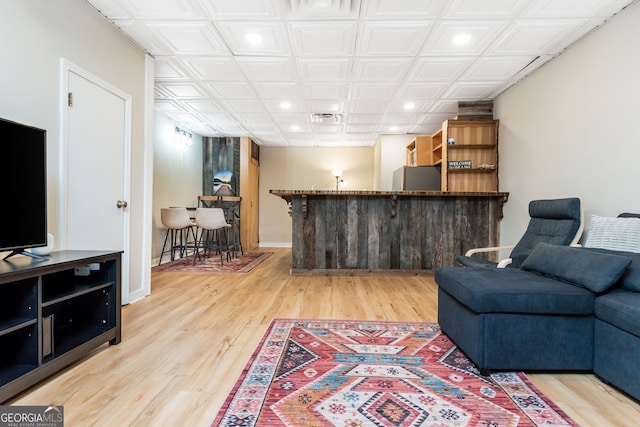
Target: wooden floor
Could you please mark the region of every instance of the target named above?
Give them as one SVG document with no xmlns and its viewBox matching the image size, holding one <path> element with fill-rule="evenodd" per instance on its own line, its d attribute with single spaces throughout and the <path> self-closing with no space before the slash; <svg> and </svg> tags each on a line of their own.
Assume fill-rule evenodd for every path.
<svg viewBox="0 0 640 427">
<path fill-rule="evenodd" d="M 115 346 L 103 346 L 88 357 L 8 403 L 16 405 L 64 405 L 66 426 L 209 426 L 272 318 L 308 318 L 412 321 L 436 322 L 437 317 L 437 288 L 432 277 L 330 276 L 324 277 L 290 276 L 291 254 L 290 249 L 275 249 L 273 255 L 250 274 L 201 274 L 154 273 L 152 277 L 152 295 L 123 309 L 123 342 Z M 591 374 L 529 374 L 531 380 L 582 426 L 631 426 L 640 424 L 640 404 L 601 382 Z"/>
</svg>

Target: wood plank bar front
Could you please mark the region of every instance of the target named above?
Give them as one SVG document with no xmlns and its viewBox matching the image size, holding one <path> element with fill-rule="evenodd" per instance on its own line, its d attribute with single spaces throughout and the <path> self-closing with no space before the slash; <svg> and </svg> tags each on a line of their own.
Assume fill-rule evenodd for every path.
<svg viewBox="0 0 640 427">
<path fill-rule="evenodd" d="M 289 205 L 292 218 L 292 274 L 381 274 L 390 272 L 394 274 L 431 274 L 435 268 L 456 265 L 455 258 L 473 247 L 497 246 L 499 242 L 499 222 L 502 217 L 502 207 L 508 198 L 508 193 L 501 192 L 369 191 L 270 190 L 271 194 L 283 198 Z"/>
</svg>

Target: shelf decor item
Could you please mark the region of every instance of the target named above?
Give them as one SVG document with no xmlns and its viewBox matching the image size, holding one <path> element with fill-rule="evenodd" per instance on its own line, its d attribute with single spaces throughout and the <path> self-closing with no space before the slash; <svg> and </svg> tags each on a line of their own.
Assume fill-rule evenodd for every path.
<svg viewBox="0 0 640 427">
<path fill-rule="evenodd" d="M 39 256 L 46 256 L 50 254 L 53 250 L 55 245 L 55 239 L 53 235 L 54 234 L 48 233 L 47 238 L 47 245 L 43 247 L 39 247 L 33 248 L 31 249 L 31 253 L 32 253 Z"/>
<path fill-rule="evenodd" d="M 450 169 L 471 169 L 472 167 L 472 161 L 470 160 L 452 160 L 447 162 Z"/>
</svg>

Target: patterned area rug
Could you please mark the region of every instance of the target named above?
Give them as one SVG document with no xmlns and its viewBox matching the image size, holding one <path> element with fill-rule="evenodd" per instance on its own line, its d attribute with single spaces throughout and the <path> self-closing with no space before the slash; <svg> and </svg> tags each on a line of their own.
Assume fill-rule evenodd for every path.
<svg viewBox="0 0 640 427">
<path fill-rule="evenodd" d="M 428 426 L 432 427 L 461 426 L 495 427 L 506 426 L 578 426 L 534 387 L 523 373 L 510 372 L 481 376 L 478 370 L 439 328 L 438 324 L 354 321 L 276 319 L 272 323 L 214 421 L 213 426 L 330 426 L 353 427 L 378 426 Z"/>
<path fill-rule="evenodd" d="M 225 259 L 222 265 L 219 254 L 217 255 L 213 254 L 206 258 L 199 258 L 193 266 L 193 256 L 191 255 L 186 259 L 180 259 L 158 265 L 152 268 L 152 272 L 175 272 L 196 273 L 200 272 L 205 273 L 246 273 L 251 271 L 270 256 L 273 252 L 245 252 L 244 254 L 229 261 Z"/>
</svg>

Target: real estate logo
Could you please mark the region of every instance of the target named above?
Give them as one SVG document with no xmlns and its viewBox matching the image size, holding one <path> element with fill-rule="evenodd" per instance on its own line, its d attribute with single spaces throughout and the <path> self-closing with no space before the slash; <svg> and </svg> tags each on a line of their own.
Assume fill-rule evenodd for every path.
<svg viewBox="0 0 640 427">
<path fill-rule="evenodd" d="M 64 406 L 0 406 L 0 427 L 64 427 Z"/>
</svg>

